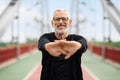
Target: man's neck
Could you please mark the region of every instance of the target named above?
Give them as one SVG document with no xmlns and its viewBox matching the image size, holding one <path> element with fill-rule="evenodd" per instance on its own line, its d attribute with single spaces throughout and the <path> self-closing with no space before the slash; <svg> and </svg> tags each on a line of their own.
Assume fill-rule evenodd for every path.
<svg viewBox="0 0 120 80">
<path fill-rule="evenodd" d="M 68 35 L 68 33 L 65 33 L 61 34 L 55 33 L 55 36 L 59 39 L 65 39 Z"/>
</svg>

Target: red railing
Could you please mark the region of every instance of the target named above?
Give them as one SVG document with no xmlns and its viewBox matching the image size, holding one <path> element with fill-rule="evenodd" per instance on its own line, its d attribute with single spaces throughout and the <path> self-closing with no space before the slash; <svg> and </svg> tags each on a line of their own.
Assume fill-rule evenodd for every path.
<svg viewBox="0 0 120 80">
<path fill-rule="evenodd" d="M 106 47 L 105 51 L 106 49 L 106 59 L 108 59 L 120 64 L 120 49 L 118 49 L 114 48 Z"/>
<path fill-rule="evenodd" d="M 103 53 L 102 54 L 103 50 L 102 52 L 103 48 L 102 46 L 101 46 L 90 44 L 89 45 L 89 50 L 93 52 L 92 53 L 97 55 L 101 57 L 105 57 L 104 58 L 116 63 L 120 64 L 120 49 L 115 48 L 107 46 L 106 45 L 104 48 L 105 52 L 104 50 L 105 54 L 106 55 L 102 55 Z"/>
<path fill-rule="evenodd" d="M 9 60 L 13 58 L 17 58 L 18 57 L 17 52 L 17 46 L 11 46 L 13 47 L 1 48 L 0 49 L 0 63 L 2 63 Z M 37 46 L 36 44 L 24 44 L 19 46 L 20 51 L 20 55 L 24 54 L 38 47 Z"/>
</svg>

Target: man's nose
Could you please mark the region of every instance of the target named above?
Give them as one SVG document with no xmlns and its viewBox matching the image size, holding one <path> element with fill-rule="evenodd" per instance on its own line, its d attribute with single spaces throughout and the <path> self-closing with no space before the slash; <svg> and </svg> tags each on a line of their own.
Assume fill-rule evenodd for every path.
<svg viewBox="0 0 120 80">
<path fill-rule="evenodd" d="M 62 18 L 61 20 L 60 18 L 59 22 L 63 22 Z"/>
</svg>

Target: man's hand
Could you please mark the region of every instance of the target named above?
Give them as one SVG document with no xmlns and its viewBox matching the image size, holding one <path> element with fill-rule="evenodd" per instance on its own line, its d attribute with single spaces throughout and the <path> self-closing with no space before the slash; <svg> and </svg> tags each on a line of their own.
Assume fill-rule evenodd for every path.
<svg viewBox="0 0 120 80">
<path fill-rule="evenodd" d="M 45 48 L 52 56 L 56 56 L 57 57 L 61 55 L 62 54 L 66 55 L 65 58 L 66 59 L 70 58 L 80 47 L 81 49 L 81 44 L 79 42 L 73 41 L 59 40 L 54 40 L 56 41 L 45 44 Z"/>
<path fill-rule="evenodd" d="M 58 41 L 54 42 L 46 43 L 45 45 L 45 49 L 53 56 L 57 57 L 61 55 L 62 54 L 67 54 L 67 52 L 60 47 L 62 46 L 60 46 Z"/>
<path fill-rule="evenodd" d="M 62 49 L 64 49 L 67 53 L 65 57 L 65 59 L 67 59 L 71 57 L 80 47 L 81 49 L 81 44 L 75 41 L 62 41 L 59 43 L 62 47 Z"/>
</svg>

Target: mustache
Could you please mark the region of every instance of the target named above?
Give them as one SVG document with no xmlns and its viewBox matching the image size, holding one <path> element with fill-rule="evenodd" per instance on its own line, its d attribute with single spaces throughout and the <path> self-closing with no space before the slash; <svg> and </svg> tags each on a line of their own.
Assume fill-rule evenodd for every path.
<svg viewBox="0 0 120 80">
<path fill-rule="evenodd" d="M 56 25 L 57 27 L 62 26 L 66 26 L 62 24 L 57 24 L 59 25 Z"/>
</svg>

